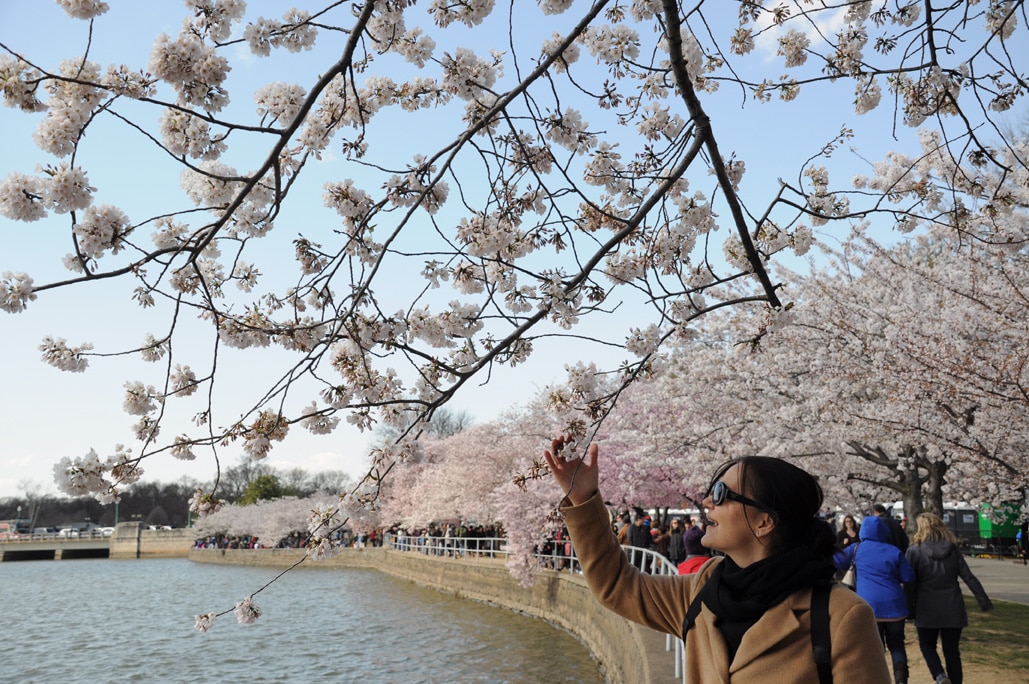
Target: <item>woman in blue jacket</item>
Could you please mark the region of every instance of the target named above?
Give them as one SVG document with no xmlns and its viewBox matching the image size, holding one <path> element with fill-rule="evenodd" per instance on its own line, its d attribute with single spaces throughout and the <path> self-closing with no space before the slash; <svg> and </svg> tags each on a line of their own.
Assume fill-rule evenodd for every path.
<svg viewBox="0 0 1029 684">
<path fill-rule="evenodd" d="M 915 573 L 901 550 L 889 542 L 890 530 L 883 520 L 873 515 L 865 518 L 862 522 L 858 543 L 850 545 L 835 555 L 836 567 L 842 569 L 854 562 L 857 578 L 856 592 L 872 607 L 879 629 L 880 635 L 891 654 L 895 683 L 902 684 L 908 683 L 908 667 L 904 641 L 904 625 L 909 612 L 903 584 L 914 583 Z"/>
</svg>

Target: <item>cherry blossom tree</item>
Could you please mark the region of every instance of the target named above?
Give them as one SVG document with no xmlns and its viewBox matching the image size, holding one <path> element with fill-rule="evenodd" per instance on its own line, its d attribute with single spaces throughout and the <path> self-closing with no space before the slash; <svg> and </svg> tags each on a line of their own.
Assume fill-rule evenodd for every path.
<svg viewBox="0 0 1029 684">
<path fill-rule="evenodd" d="M 421 425 L 469 382 L 524 363 L 541 348 L 578 360 L 554 405 L 566 413 L 565 432 L 590 437 L 628 384 L 651 373 L 658 352 L 687 338 L 693 321 L 724 306 L 757 301 L 774 320 L 783 308 L 771 258 L 808 250 L 814 233 L 858 216 L 891 218 L 905 231 L 942 226 L 988 242 L 1019 242 L 989 217 L 1009 211 L 1005 197 L 979 179 L 1025 172 L 1024 149 L 983 139 L 1026 93 L 1020 62 L 1026 18 L 1022 0 L 968 0 L 937 7 L 918 2 L 853 0 L 836 3 L 679 0 L 496 2 L 492 0 L 327 2 L 266 18 L 240 0 L 189 0 L 178 34 L 156 33 L 148 64 L 94 61 L 110 5 L 98 0 L 57 0 L 82 25 L 81 56 L 46 64 L 10 37 L 0 43 L 3 103 L 37 119 L 38 156 L 0 180 L 0 216 L 62 227 L 65 275 L 34 276 L 12 263 L 0 269 L 0 308 L 15 315 L 40 298 L 110 280 L 156 324 L 123 349 L 105 349 L 53 335 L 40 343 L 48 364 L 79 373 L 100 357 L 133 353 L 156 368 L 125 383 L 124 410 L 136 418 L 132 444 L 60 462 L 55 472 L 62 490 L 116 501 L 118 487 L 139 478 L 145 458 L 212 456 L 232 446 L 259 460 L 297 428 L 330 435 L 343 419 L 365 430 L 378 423 L 402 429 L 398 442 L 376 449 L 359 500 L 375 499 L 374 486 L 411 453 Z M 826 114 L 818 105 L 843 101 L 852 115 L 883 115 L 869 130 L 877 141 L 890 118 L 897 149 L 854 188 L 830 173 L 856 129 L 850 123 L 816 141 L 803 134 Z M 128 209 L 134 188 L 99 181 L 98 159 L 145 148 L 179 177 L 147 208 Z M 270 348 L 285 362 L 261 365 L 262 390 L 227 409 L 220 372 L 234 353 L 265 359 Z M 234 82 L 231 59 L 241 50 L 285 67 L 291 81 Z M 776 112 L 788 112 L 789 136 L 773 128 L 749 143 L 742 135 Z M 777 141 L 776 166 L 777 185 L 748 173 Z M 915 134 L 939 159 L 931 184 L 919 185 L 926 157 L 911 144 Z M 104 125 L 118 129 L 119 148 L 90 144 Z M 192 500 L 198 512 L 217 508 L 217 491 L 204 491 Z M 978 206 L 946 201 L 951 189 L 980 199 Z M 307 215 L 312 192 L 321 196 L 324 212 Z M 185 342 L 207 339 L 206 353 Z M 725 113 L 730 98 L 744 115 Z"/>
<path fill-rule="evenodd" d="M 1027 445 L 1025 392 L 1026 355 L 1022 341 L 1027 333 L 1024 282 L 1029 264 L 1021 250 L 953 239 L 946 240 L 925 236 L 887 249 L 858 235 L 833 255 L 833 265 L 793 279 L 791 308 L 770 327 L 762 327 L 766 318 L 738 309 L 721 330 L 709 319 L 709 333 L 738 348 L 736 353 L 722 353 L 714 384 L 703 386 L 703 367 L 689 354 L 676 361 L 681 383 L 700 389 L 685 410 L 696 412 L 687 419 L 665 417 L 658 425 L 664 440 L 701 440 L 710 449 L 750 449 L 794 459 L 821 476 L 834 502 L 865 507 L 881 499 L 902 499 L 909 518 L 924 508 L 942 513 L 944 499 L 996 505 L 1024 499 Z M 722 412 L 709 413 L 716 421 L 700 420 L 713 405 Z"/>
<path fill-rule="evenodd" d="M 199 536 L 221 534 L 233 536 L 254 536 L 264 547 L 273 547 L 292 532 L 307 531 L 310 518 L 318 507 L 332 506 L 336 500 L 335 494 L 323 494 L 305 498 L 289 497 L 257 501 L 251 504 L 228 504 L 211 514 L 198 519 L 194 526 Z"/>
</svg>

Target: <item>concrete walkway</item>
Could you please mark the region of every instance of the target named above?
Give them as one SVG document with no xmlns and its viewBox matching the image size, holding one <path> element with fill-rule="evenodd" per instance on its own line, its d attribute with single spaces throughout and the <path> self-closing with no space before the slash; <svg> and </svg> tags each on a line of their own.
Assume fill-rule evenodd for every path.
<svg viewBox="0 0 1029 684">
<path fill-rule="evenodd" d="M 982 558 L 966 557 L 969 567 L 982 584 L 989 597 L 993 600 L 1001 600 L 1025 604 L 1029 604 L 1029 566 L 1023 564 L 1021 560 L 1014 560 L 1010 558 Z M 971 595 L 964 583 L 959 581 L 965 594 Z"/>
</svg>

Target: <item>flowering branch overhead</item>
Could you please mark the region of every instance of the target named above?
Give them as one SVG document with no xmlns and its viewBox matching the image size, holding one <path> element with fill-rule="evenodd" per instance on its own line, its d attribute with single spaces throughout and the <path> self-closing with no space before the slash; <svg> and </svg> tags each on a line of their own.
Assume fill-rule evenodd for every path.
<svg viewBox="0 0 1029 684">
<path fill-rule="evenodd" d="M 1026 80 L 1016 67 L 1025 7 L 1018 1 L 958 2 L 941 9 L 917 3 L 842 2 L 832 6 L 661 0 L 513 3 L 503 12 L 493 0 L 326 2 L 267 18 L 241 0 L 190 0 L 178 35 L 150 34 L 147 64 L 125 63 L 117 53 L 118 3 L 58 1 L 82 25 L 82 56 L 54 64 L 12 35 L 0 43 L 2 103 L 36 121 L 36 159 L 19 159 L 0 181 L 0 216 L 63 230 L 67 253 L 49 255 L 73 275 L 32 272 L 9 251 L 0 267 L 0 309 L 16 315 L 45 298 L 103 279 L 142 309 L 138 344 L 114 351 L 52 334 L 40 344 L 45 361 L 66 371 L 87 372 L 91 360 L 130 353 L 161 368 L 124 384 L 137 449 L 61 462 L 56 477 L 64 490 L 115 500 L 118 486 L 140 476 L 145 459 L 169 454 L 186 460 L 238 446 L 253 458 L 264 458 L 298 426 L 320 435 L 384 425 L 399 430 L 400 443 L 373 451 L 368 483 L 378 484 L 436 410 L 468 384 L 554 349 L 573 360 L 567 389 L 552 396 L 568 428 L 582 436 L 595 431 L 630 381 L 656 373 L 661 350 L 689 339 L 696 319 L 727 306 L 758 302 L 771 322 L 783 313 L 785 276 L 776 276 L 776 258 L 806 253 L 818 231 L 880 217 L 907 232 L 942 227 L 981 241 L 1020 244 L 1026 237 L 995 218 L 1011 209 L 994 178 L 1026 173 L 1021 147 L 986 143 L 986 131 L 1001 132 L 995 116 L 1023 98 Z M 918 139 L 919 150 L 892 151 L 854 186 L 834 179 L 842 143 L 857 135 L 848 123 L 815 140 L 805 130 L 827 117 L 821 105 L 849 101 L 839 117 L 879 116 L 890 122 L 899 147 Z M 274 363 L 260 364 L 262 385 L 240 404 L 226 399 L 225 364 L 243 354 L 264 359 L 274 349 Z M 146 153 L 155 191 L 141 202 L 136 156 Z M 727 109 L 722 88 L 742 94 L 743 112 Z M 216 510 L 217 492 L 199 492 L 195 507 Z M 762 158 L 780 138 L 770 174 Z M 114 129 L 118 146 L 94 145 Z M 892 94 L 893 112 L 881 104 L 883 86 Z M 786 107 L 785 124 L 763 123 Z M 482 39 L 506 35 L 503 49 Z M 107 168 L 112 154 L 126 176 Z M 197 409 L 184 421 L 179 404 Z"/>
</svg>

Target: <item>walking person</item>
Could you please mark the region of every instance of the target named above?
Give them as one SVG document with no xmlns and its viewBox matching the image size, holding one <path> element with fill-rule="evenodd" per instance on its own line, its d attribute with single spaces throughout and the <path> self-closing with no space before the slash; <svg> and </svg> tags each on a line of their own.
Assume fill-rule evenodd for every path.
<svg viewBox="0 0 1029 684">
<path fill-rule="evenodd" d="M 959 576 L 970 590 L 983 611 L 992 611 L 993 605 L 979 581 L 972 572 L 956 544 L 956 537 L 939 516 L 932 513 L 922 513 L 916 517 L 917 527 L 912 546 L 907 550 L 907 558 L 915 571 L 917 581 L 914 615 L 920 650 L 936 684 L 962 684 L 963 674 L 959 645 L 962 629 L 968 625 L 967 613 L 958 581 Z M 937 651 L 937 641 L 941 641 L 946 670 Z"/>
<path fill-rule="evenodd" d="M 909 547 L 910 540 L 904 528 L 899 521 L 888 512 L 885 506 L 881 504 L 874 504 L 873 509 L 874 515 L 884 522 L 887 526 L 889 533 L 888 541 L 903 552 Z"/>
<path fill-rule="evenodd" d="M 843 526 L 839 531 L 837 537 L 837 542 L 842 549 L 859 541 L 860 527 L 853 516 L 848 514 L 844 517 Z"/>
<path fill-rule="evenodd" d="M 645 518 L 638 515 L 629 528 L 627 538 L 629 546 L 645 550 L 653 547 L 653 539 L 649 527 L 645 525 Z M 649 564 L 646 554 L 641 552 L 637 553 L 632 553 L 634 565 L 645 572 L 649 570 Z"/>
<path fill-rule="evenodd" d="M 564 495 L 560 508 L 594 598 L 615 613 L 656 630 L 685 638 L 685 683 L 731 682 L 738 684 L 776 680 L 802 684 L 832 680 L 854 684 L 883 684 L 889 676 L 871 609 L 857 595 L 833 583 L 835 536 L 831 526 L 817 516 L 823 502 L 822 490 L 813 476 L 781 459 L 753 456 L 731 460 L 715 470 L 702 505 L 710 511 L 702 543 L 725 554 L 711 559 L 692 575 L 646 576 L 631 566 L 611 531 L 608 514 L 598 488 L 599 446 L 591 443 L 584 458 L 562 459 L 565 440 L 559 437 L 543 455 Z"/>
<path fill-rule="evenodd" d="M 678 566 L 686 557 L 686 553 L 683 541 L 683 527 L 679 518 L 672 518 L 669 530 L 668 558 L 674 565 Z"/>
<path fill-rule="evenodd" d="M 835 555 L 836 568 L 845 569 L 853 563 L 856 570 L 856 591 L 873 609 L 881 640 L 889 650 L 896 684 L 907 684 L 909 671 L 904 640 L 905 621 L 910 613 L 904 585 L 911 585 L 915 580 L 915 573 L 905 556 L 890 540 L 890 530 L 886 522 L 878 516 L 868 516 L 862 523 L 859 543 L 847 547 Z"/>
</svg>

